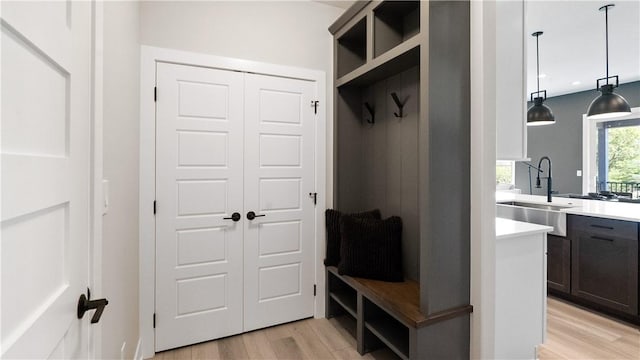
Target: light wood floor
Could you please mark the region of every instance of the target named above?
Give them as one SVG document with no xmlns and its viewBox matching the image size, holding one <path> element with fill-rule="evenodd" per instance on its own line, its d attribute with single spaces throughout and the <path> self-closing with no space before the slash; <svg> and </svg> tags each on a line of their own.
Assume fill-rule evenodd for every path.
<svg viewBox="0 0 640 360">
<path fill-rule="evenodd" d="M 547 338 L 544 345 L 539 349 L 539 356 L 540 360 L 555 359 L 632 359 L 636 360 L 640 359 L 640 328 L 632 325 L 603 316 L 554 298 L 548 298 L 547 323 Z"/>
<path fill-rule="evenodd" d="M 154 360 L 193 360 L 210 359 L 215 360 L 252 359 L 398 359 L 390 350 L 382 349 L 361 357 L 355 349 L 355 339 L 347 329 L 353 330 L 354 323 L 340 319 L 310 319 L 287 324 L 156 354 Z M 539 356 L 540 360 L 559 359 L 640 359 L 640 329 L 582 309 L 559 300 L 548 298 L 548 309 L 547 340 L 540 349 Z"/>
<path fill-rule="evenodd" d="M 361 356 L 356 352 L 356 341 L 351 332 L 355 333 L 355 321 L 342 318 L 330 319 L 309 319 L 277 326 L 265 329 L 186 347 L 156 354 L 153 360 L 185 360 L 189 359 L 198 360 L 210 359 L 214 360 L 259 359 L 362 359 L 376 360 L 399 359 L 396 355 L 386 348 Z"/>
</svg>

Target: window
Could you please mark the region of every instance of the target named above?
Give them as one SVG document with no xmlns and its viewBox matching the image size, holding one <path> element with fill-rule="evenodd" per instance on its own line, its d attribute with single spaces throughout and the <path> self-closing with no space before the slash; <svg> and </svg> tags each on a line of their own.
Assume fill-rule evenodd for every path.
<svg viewBox="0 0 640 360">
<path fill-rule="evenodd" d="M 499 184 L 511 184 L 511 185 L 515 184 L 515 161 L 496 161 L 496 183 Z"/>
<path fill-rule="evenodd" d="M 582 190 L 583 194 L 606 190 L 635 198 L 640 198 L 640 168 L 638 152 L 640 145 L 638 141 L 640 125 L 640 107 L 631 108 L 631 114 L 612 119 L 589 119 L 583 113 L 583 150 L 582 155 L 583 165 Z"/>
<path fill-rule="evenodd" d="M 640 196 L 640 119 L 631 119 L 629 120 L 605 121 L 596 124 L 597 134 L 596 143 L 597 189 L 601 191 L 606 190 L 614 192 L 619 195 L 636 198 Z"/>
</svg>

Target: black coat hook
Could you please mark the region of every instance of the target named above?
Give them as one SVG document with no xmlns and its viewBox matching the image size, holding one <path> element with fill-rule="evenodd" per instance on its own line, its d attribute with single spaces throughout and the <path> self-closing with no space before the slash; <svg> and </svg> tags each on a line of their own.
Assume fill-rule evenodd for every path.
<svg viewBox="0 0 640 360">
<path fill-rule="evenodd" d="M 370 114 L 370 120 L 365 120 L 370 124 L 374 124 L 375 122 L 375 112 L 373 107 L 367 102 L 363 103 Z"/>
<path fill-rule="evenodd" d="M 403 116 L 403 108 L 408 98 L 403 102 L 400 101 L 396 93 L 392 91 L 391 95 L 395 103 L 398 108 L 398 113 L 394 112 L 394 115 L 399 118 L 402 118 Z"/>
</svg>

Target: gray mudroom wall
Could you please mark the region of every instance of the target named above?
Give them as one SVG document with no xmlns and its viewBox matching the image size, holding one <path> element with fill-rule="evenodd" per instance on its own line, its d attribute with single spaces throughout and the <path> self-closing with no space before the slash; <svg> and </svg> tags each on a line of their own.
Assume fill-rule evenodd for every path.
<svg viewBox="0 0 640 360">
<path fill-rule="evenodd" d="M 352 117 L 343 116 L 338 128 L 339 175 L 337 189 L 339 193 L 338 209 L 347 212 L 359 212 L 376 208 L 380 209 L 383 217 L 400 216 L 403 222 L 402 248 L 404 273 L 406 277 L 417 280 L 419 271 L 418 184 L 418 93 L 419 71 L 417 66 L 408 70 L 378 82 L 364 89 L 359 88 L 342 90 L 338 105 L 343 113 L 352 113 Z M 398 110 L 391 96 L 394 91 L 401 101 L 405 101 L 402 119 L 393 115 Z M 365 101 L 375 109 L 375 123 L 370 125 L 371 116 L 364 106 Z"/>
</svg>

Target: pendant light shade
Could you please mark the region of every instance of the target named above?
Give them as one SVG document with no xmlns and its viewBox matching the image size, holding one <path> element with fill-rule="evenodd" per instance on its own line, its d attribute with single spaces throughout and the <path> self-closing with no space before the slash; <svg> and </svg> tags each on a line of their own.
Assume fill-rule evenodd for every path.
<svg viewBox="0 0 640 360">
<path fill-rule="evenodd" d="M 555 122 L 555 118 L 551 110 L 548 106 L 543 103 L 543 98 L 537 96 L 534 100 L 534 105 L 528 109 L 527 114 L 527 126 L 534 126 L 554 124 Z"/>
<path fill-rule="evenodd" d="M 546 125 L 555 123 L 555 118 L 552 111 L 548 106 L 544 105 L 544 101 L 546 100 L 546 90 L 540 91 L 539 56 L 539 36 L 544 33 L 540 31 L 532 33 L 532 36 L 536 37 L 537 63 L 537 92 L 531 93 L 531 100 L 535 104 L 527 110 L 527 126 L 533 126 Z M 537 96 L 534 98 L 534 93 Z M 544 93 L 544 96 L 539 96 Z"/>
<path fill-rule="evenodd" d="M 588 110 L 587 117 L 591 119 L 602 119 L 607 118 L 627 115 L 631 113 L 630 105 L 627 102 L 623 97 L 613 92 L 614 85 L 607 84 L 600 87 L 601 95 L 594 99 L 590 105 Z"/>
<path fill-rule="evenodd" d="M 608 10 L 615 5 L 613 4 L 609 4 L 599 8 L 599 10 L 605 12 L 606 46 L 606 77 L 597 80 L 596 87 L 602 94 L 592 101 L 587 112 L 587 117 L 590 119 L 601 119 L 627 115 L 631 114 L 631 110 L 627 101 L 621 96 L 613 92 L 614 88 L 618 87 L 618 76 L 609 76 L 608 47 Z M 609 79 L 612 79 L 615 78 L 615 85 L 609 83 Z M 600 81 L 602 80 L 606 81 L 604 85 L 600 86 Z"/>
</svg>

